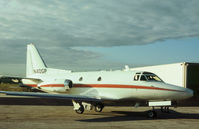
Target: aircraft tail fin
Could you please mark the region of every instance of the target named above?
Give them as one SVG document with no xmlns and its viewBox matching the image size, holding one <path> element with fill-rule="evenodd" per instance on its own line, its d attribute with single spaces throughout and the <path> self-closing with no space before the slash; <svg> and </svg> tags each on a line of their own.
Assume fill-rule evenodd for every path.
<svg viewBox="0 0 199 129">
<path fill-rule="evenodd" d="M 46 72 L 47 70 L 47 66 L 41 56 L 39 52 L 35 46 L 33 45 L 35 44 L 30 43 L 32 44 L 28 44 L 27 47 L 27 53 L 26 68 L 26 77 L 30 77 L 35 74 L 41 74 Z"/>
</svg>

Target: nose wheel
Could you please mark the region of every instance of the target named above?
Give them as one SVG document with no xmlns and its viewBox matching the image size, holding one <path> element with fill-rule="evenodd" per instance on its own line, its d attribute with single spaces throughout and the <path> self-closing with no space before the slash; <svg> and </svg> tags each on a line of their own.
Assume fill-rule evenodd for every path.
<svg viewBox="0 0 199 129">
<path fill-rule="evenodd" d="M 147 113 L 147 117 L 150 118 L 154 119 L 157 118 L 157 112 L 155 111 L 155 107 L 152 107 L 152 110 L 148 111 Z"/>
<path fill-rule="evenodd" d="M 147 116 L 148 118 L 152 118 L 153 119 L 157 117 L 157 114 L 155 110 L 151 110 L 147 112 Z"/>
</svg>

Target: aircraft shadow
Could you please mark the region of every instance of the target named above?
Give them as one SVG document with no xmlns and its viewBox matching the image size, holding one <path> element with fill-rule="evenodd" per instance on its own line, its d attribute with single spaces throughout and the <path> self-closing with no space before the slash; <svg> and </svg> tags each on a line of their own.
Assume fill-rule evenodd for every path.
<svg viewBox="0 0 199 129">
<path fill-rule="evenodd" d="M 99 113 L 87 114 L 88 115 L 93 115 L 97 116 L 98 115 L 100 117 L 91 119 L 78 120 L 76 121 L 85 122 L 109 122 L 126 121 L 145 120 L 152 120 L 149 118 L 147 118 L 146 113 L 147 115 L 147 111 L 142 112 L 128 111 L 114 111 L 110 112 L 103 112 Z M 54 99 L 36 98 L 11 98 L 4 97 L 0 98 L 0 105 L 30 105 L 55 106 L 72 106 L 72 102 L 68 100 L 62 99 Z M 157 120 L 158 119 L 199 119 L 199 114 L 189 113 L 183 113 L 177 112 L 173 110 L 170 110 L 170 113 L 163 113 L 159 110 L 157 110 L 158 116 Z"/>
<path fill-rule="evenodd" d="M 110 122 L 127 121 L 144 120 L 152 120 L 151 118 L 147 118 L 147 111 L 143 112 L 123 111 L 111 111 L 113 112 L 106 114 L 108 113 L 100 114 L 101 115 L 105 115 L 105 117 L 103 117 L 91 119 L 78 120 L 76 121 L 85 122 Z M 157 110 L 158 116 L 156 119 L 160 120 L 163 119 L 199 119 L 199 114 L 189 113 L 183 113 L 177 112 L 171 109 L 169 113 L 163 113 L 159 110 Z"/>
<path fill-rule="evenodd" d="M 72 106 L 72 104 L 71 100 L 59 99 L 54 99 L 50 98 L 52 99 L 46 98 L 23 98 L 7 97 L 3 97 L 1 98 L 0 99 L 0 105 L 39 105 L 46 106 L 44 105 L 49 106 Z"/>
</svg>

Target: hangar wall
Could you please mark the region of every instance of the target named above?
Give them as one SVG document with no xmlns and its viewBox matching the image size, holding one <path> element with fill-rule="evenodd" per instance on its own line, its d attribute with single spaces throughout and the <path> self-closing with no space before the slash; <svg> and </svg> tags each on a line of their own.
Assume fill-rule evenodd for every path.
<svg viewBox="0 0 199 129">
<path fill-rule="evenodd" d="M 188 63 L 187 66 L 187 84 L 186 82 L 187 87 L 194 90 L 195 95 L 199 96 L 199 63 Z"/>
</svg>

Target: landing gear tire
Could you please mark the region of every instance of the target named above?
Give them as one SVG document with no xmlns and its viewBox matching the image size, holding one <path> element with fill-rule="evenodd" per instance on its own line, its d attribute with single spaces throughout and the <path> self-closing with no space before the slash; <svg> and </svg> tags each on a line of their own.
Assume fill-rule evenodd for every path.
<svg viewBox="0 0 199 129">
<path fill-rule="evenodd" d="M 75 110 L 77 114 L 83 114 L 84 110 L 84 107 L 82 106 L 77 110 Z"/>
<path fill-rule="evenodd" d="M 156 112 L 151 110 L 152 111 L 148 111 L 147 114 L 148 119 L 149 118 L 153 118 L 153 119 L 157 117 L 157 113 Z"/>
<path fill-rule="evenodd" d="M 101 112 L 103 110 L 104 106 L 101 104 L 99 104 L 95 106 L 95 111 L 97 112 Z"/>
</svg>

